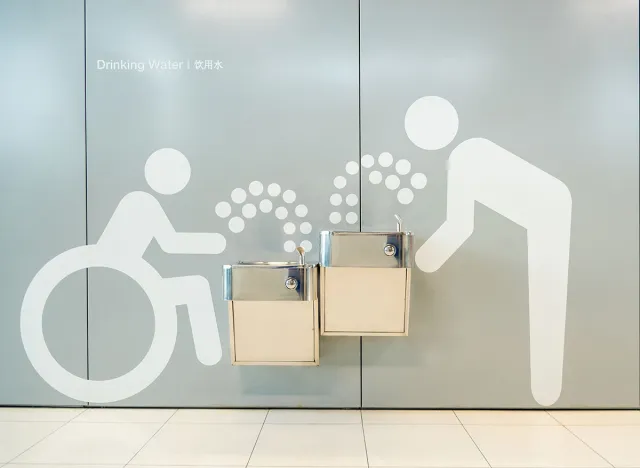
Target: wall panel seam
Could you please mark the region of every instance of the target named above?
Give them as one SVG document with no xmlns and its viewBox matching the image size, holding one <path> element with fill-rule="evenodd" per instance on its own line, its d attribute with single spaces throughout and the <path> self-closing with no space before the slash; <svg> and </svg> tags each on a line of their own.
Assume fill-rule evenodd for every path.
<svg viewBox="0 0 640 468">
<path fill-rule="evenodd" d="M 83 0 L 83 14 L 84 68 L 84 152 L 85 174 L 85 244 L 89 245 L 89 229 L 88 190 L 88 143 L 87 120 L 87 1 Z M 89 341 L 89 270 L 85 269 L 86 300 L 86 379 L 90 380 Z M 90 402 L 86 402 L 87 407 Z"/>
<path fill-rule="evenodd" d="M 363 210 L 362 189 L 362 173 L 361 166 L 362 144 L 362 97 L 361 92 L 362 88 L 361 83 L 361 67 L 362 69 L 361 57 L 361 0 L 358 0 L 357 10 L 358 22 L 357 28 L 358 32 L 358 148 L 357 161 L 360 166 L 358 182 L 359 182 L 359 231 L 362 232 L 362 214 Z M 360 336 L 359 341 L 360 369 L 360 408 L 363 408 L 363 338 Z"/>
</svg>

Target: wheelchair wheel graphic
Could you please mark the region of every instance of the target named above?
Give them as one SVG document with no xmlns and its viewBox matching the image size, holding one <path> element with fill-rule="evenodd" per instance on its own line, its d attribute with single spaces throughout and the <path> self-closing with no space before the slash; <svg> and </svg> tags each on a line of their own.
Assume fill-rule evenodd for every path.
<svg viewBox="0 0 640 468">
<path fill-rule="evenodd" d="M 28 287 L 22 304 L 20 325 L 23 344 L 28 358 L 39 375 L 52 387 L 61 393 L 76 400 L 97 403 L 108 403 L 123 400 L 138 393 L 153 383 L 164 370 L 170 359 L 175 346 L 177 335 L 177 318 L 175 306 L 165 296 L 162 285 L 162 278 L 154 268 L 141 258 L 126 258 L 96 245 L 88 245 L 75 248 L 62 253 L 47 263 L 36 275 Z M 43 329 L 43 313 L 48 298 L 57 285 L 74 272 L 95 267 L 102 267 L 116 270 L 128 276 L 140 285 L 151 302 L 155 318 L 155 331 L 150 348 L 141 362 L 128 373 L 114 379 L 98 381 L 81 378 L 69 372 L 60 365 L 52 355 L 46 344 Z"/>
</svg>

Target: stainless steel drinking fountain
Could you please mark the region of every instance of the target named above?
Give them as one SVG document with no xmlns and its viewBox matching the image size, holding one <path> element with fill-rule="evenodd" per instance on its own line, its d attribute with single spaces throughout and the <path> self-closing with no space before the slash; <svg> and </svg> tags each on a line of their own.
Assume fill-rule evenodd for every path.
<svg viewBox="0 0 640 468">
<path fill-rule="evenodd" d="M 223 298 L 229 302 L 229 315 L 232 365 L 319 365 L 318 287 L 318 264 L 305 264 L 303 248 L 298 247 L 299 262 L 244 262 L 223 266 Z"/>
<path fill-rule="evenodd" d="M 320 298 L 321 334 L 337 336 L 408 336 L 410 286 L 413 251 L 413 233 L 403 231 L 402 220 L 396 214 L 397 226 L 396 232 L 352 232 L 322 231 L 320 247 Z"/>
</svg>

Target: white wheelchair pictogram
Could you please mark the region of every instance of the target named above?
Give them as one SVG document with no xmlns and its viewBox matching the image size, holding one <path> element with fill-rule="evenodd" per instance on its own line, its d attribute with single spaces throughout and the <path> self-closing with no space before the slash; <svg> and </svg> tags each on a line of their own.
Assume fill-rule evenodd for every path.
<svg viewBox="0 0 640 468">
<path fill-rule="evenodd" d="M 128 193 L 121 201 L 96 244 L 76 247 L 62 253 L 47 263 L 35 276 L 28 287 L 22 305 L 20 326 L 23 343 L 27 355 L 34 368 L 47 383 L 61 393 L 76 400 L 97 403 L 107 403 L 126 399 L 142 391 L 157 379 L 169 362 L 175 346 L 177 335 L 177 305 L 187 305 L 197 358 L 202 364 L 210 366 L 220 362 L 222 350 L 209 282 L 202 276 L 164 278 L 143 258 L 143 254 L 154 238 L 165 252 L 185 254 L 221 254 L 226 248 L 226 238 L 219 233 L 178 233 L 174 229 L 158 200 L 151 194 L 142 191 Z M 48 298 L 57 285 L 74 272 L 94 267 L 101 267 L 116 270 L 128 276 L 139 284 L 149 298 L 155 314 L 155 331 L 150 348 L 140 363 L 127 374 L 108 380 L 88 380 L 70 373 L 59 364 L 48 349 L 43 332 L 43 313 Z M 187 158 L 175 149 L 166 148 L 154 152 L 148 159 L 145 166 L 145 177 L 150 187 L 160 194 L 169 195 L 179 193 L 187 184 L 192 173 Z"/>
</svg>

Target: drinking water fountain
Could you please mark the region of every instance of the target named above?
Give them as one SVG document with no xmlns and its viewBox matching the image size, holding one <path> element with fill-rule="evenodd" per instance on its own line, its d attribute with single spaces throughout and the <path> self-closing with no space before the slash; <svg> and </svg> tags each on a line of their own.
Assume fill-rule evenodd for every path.
<svg viewBox="0 0 640 468">
<path fill-rule="evenodd" d="M 410 290 L 413 250 L 413 233 L 403 230 L 402 219 L 396 214 L 396 232 L 368 232 L 322 231 L 320 235 L 320 282 L 319 286 L 321 335 L 334 336 L 408 336 Z"/>
<path fill-rule="evenodd" d="M 311 366 L 319 364 L 319 346 L 318 265 L 305 263 L 305 250 L 298 246 L 298 262 L 241 262 L 223 267 L 223 297 L 228 302 L 232 365 L 288 365 Z"/>
</svg>

